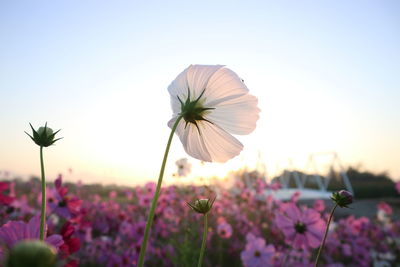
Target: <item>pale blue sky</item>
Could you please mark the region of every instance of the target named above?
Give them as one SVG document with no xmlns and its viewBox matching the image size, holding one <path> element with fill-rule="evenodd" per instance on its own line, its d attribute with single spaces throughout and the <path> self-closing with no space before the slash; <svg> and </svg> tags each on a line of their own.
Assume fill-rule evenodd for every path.
<svg viewBox="0 0 400 267">
<path fill-rule="evenodd" d="M 38 127 L 47 120 L 51 127 L 62 128 L 61 135 L 65 137 L 59 144 L 46 150 L 48 174 L 52 176 L 71 167 L 76 175 L 72 179 L 125 183 L 133 183 L 156 178 L 169 129 L 166 125 L 171 116 L 167 86 L 188 64 L 225 64 L 243 77 L 252 94 L 258 96 L 262 113 L 256 131 L 249 136 L 238 138 L 246 145 L 243 155 L 219 169 L 227 169 L 245 164 L 252 166 L 258 151 L 262 152 L 268 169 L 273 174 L 278 163 L 286 162 L 290 156 L 300 168 L 309 153 L 324 151 L 337 151 L 346 165 L 362 163 L 366 169 L 377 171 L 388 170 L 395 179 L 400 178 L 400 15 L 400 2 L 394 1 L 139 1 L 0 1 L 0 89 L 1 111 L 0 168 L 24 175 L 39 173 L 37 149 L 22 132 L 29 129 L 28 121 Z M 186 155 L 177 137 L 173 144 L 168 171 L 173 172 L 175 160 Z"/>
</svg>

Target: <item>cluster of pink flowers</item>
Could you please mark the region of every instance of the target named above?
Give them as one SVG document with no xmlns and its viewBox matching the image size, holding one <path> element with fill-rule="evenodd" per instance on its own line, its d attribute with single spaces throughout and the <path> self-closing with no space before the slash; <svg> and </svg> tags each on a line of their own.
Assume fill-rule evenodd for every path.
<svg viewBox="0 0 400 267">
<path fill-rule="evenodd" d="M 231 189 L 197 186 L 170 186 L 162 188 L 146 256 L 147 266 L 192 266 L 196 264 L 200 246 L 202 229 L 201 216 L 191 210 L 187 204 L 197 198 L 206 198 L 218 191 L 216 200 L 209 216 L 208 243 L 204 266 L 243 266 L 247 267 L 270 266 L 313 266 L 317 249 L 321 243 L 329 213 L 327 206 L 333 205 L 328 201 L 317 200 L 306 206 L 303 202 L 299 202 L 297 194 L 287 201 L 281 201 L 273 198 L 264 192 L 280 188 L 277 184 L 269 185 L 255 173 L 251 173 L 253 188 L 249 188 L 239 176 Z M 155 190 L 155 184 L 151 183 L 133 188 L 117 188 L 112 191 L 92 193 L 90 187 L 79 184 L 71 186 L 63 185 L 61 175 L 47 190 L 47 242 L 57 248 L 59 260 L 67 267 L 80 266 L 135 266 L 141 246 L 149 206 Z M 370 266 L 374 264 L 385 266 L 400 264 L 400 221 L 394 219 L 393 207 L 382 201 L 377 207 L 378 212 L 374 218 L 348 216 L 334 219 L 330 228 L 326 244 L 321 260 L 321 266 Z M 26 182 L 0 182 L 0 217 L 0 261 L 16 242 L 26 239 L 38 238 L 39 224 L 40 184 L 36 179 Z"/>
</svg>

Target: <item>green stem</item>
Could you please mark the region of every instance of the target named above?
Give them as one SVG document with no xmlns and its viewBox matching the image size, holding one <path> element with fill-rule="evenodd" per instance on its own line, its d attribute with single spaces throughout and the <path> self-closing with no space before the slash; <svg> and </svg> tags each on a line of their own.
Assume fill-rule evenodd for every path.
<svg viewBox="0 0 400 267">
<path fill-rule="evenodd" d="M 43 148 L 44 147 L 40 146 L 40 153 L 41 173 L 41 177 L 42 193 L 42 197 L 41 214 L 40 233 L 40 240 L 44 240 L 45 229 L 46 209 L 46 189 L 45 174 L 44 167 L 43 152 Z"/>
<path fill-rule="evenodd" d="M 203 215 L 204 219 L 204 223 L 203 236 L 201 248 L 198 263 L 198 267 L 202 267 L 203 260 L 205 252 L 207 238 L 208 226 L 208 213 L 207 213 Z"/>
<path fill-rule="evenodd" d="M 328 232 L 330 223 L 331 221 L 336 208 L 337 208 L 338 204 L 335 204 L 335 205 L 331 211 L 330 216 L 328 220 L 324 236 L 322 243 L 318 251 L 317 257 L 316 258 L 315 267 L 317 267 L 320 257 L 322 251 L 324 247 Z"/>
<path fill-rule="evenodd" d="M 153 221 L 157 204 L 157 201 L 159 197 L 163 177 L 166 163 L 170 147 L 174 133 L 178 125 L 183 116 L 179 116 L 175 122 L 173 126 L 168 140 L 163 159 L 160 172 L 156 189 L 152 202 L 149 215 L 147 221 L 144 235 L 140 250 L 139 258 L 137 267 L 142 267 L 144 263 L 144 259 L 148 241 L 150 231 Z"/>
</svg>

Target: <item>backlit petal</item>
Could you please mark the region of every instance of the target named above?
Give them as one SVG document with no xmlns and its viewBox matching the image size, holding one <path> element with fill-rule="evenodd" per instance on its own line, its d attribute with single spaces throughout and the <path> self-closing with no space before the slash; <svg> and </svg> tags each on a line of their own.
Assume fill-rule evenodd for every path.
<svg viewBox="0 0 400 267">
<path fill-rule="evenodd" d="M 224 67 L 221 65 L 192 65 L 188 68 L 187 73 L 187 77 L 188 85 L 191 91 L 191 100 L 194 100 L 198 98 L 204 89 L 206 89 L 205 93 L 206 92 L 207 92 L 209 87 L 208 84 L 213 75 L 220 69 Z"/>
<path fill-rule="evenodd" d="M 222 65 L 191 65 L 179 74 L 173 82 L 169 85 L 168 90 L 170 94 L 171 98 L 171 105 L 173 110 L 174 116 L 180 112 L 180 103 L 178 97 L 184 102 L 188 97 L 188 88 L 190 91 L 190 100 L 194 100 L 198 98 L 202 92 L 206 87 L 210 79 L 214 73 L 223 67 Z"/>
<path fill-rule="evenodd" d="M 171 97 L 174 97 L 179 96 L 183 94 L 186 94 L 188 86 L 187 77 L 187 73 L 188 69 L 192 66 L 190 66 L 187 68 L 177 76 L 175 80 L 172 81 L 168 88 L 168 92 L 170 93 Z"/>
<path fill-rule="evenodd" d="M 236 134 L 249 134 L 255 129 L 260 111 L 257 106 L 257 98 L 249 94 L 246 86 L 236 73 L 220 65 L 191 65 L 181 73 L 177 77 L 168 88 L 171 98 L 171 103 L 173 111 L 173 119 L 168 123 L 171 128 L 182 109 L 181 102 L 184 103 L 188 100 L 192 101 L 199 99 L 199 107 L 206 110 L 200 116 L 195 123 L 187 123 L 183 119 L 178 126 L 176 132 L 184 146 L 185 151 L 193 157 L 201 160 L 208 161 L 224 162 L 238 155 L 244 146 L 234 137 L 229 133 Z"/>
<path fill-rule="evenodd" d="M 259 118 L 259 114 L 260 110 L 257 106 L 258 101 L 256 97 L 249 94 L 247 94 L 228 100 L 224 101 L 215 106 L 213 110 L 205 116 L 209 120 L 213 122 L 225 130 L 230 133 L 235 134 L 243 135 L 251 133 L 256 127 L 256 123 Z"/>
<path fill-rule="evenodd" d="M 238 140 L 218 126 L 205 121 L 201 121 L 198 123 L 201 131 L 202 137 L 204 140 L 205 145 L 211 157 L 212 161 L 219 162 L 225 162 L 241 153 L 243 146 Z"/>
<path fill-rule="evenodd" d="M 249 90 L 244 83 L 241 78 L 239 78 L 237 74 L 231 70 L 227 68 L 219 68 L 210 78 L 207 84 L 207 88 L 204 94 L 205 105 L 210 105 L 214 106 L 220 103 L 228 100 L 234 98 L 247 94 Z"/>
<path fill-rule="evenodd" d="M 213 161 L 206 147 L 203 139 L 200 135 L 198 130 L 194 124 L 190 123 L 185 127 L 186 122 L 182 119 L 179 123 L 177 128 L 176 133 L 179 137 L 183 145 L 186 152 L 191 156 L 197 159 L 209 162 Z M 171 129 L 177 118 L 173 118 L 175 119 L 170 120 L 168 124 Z"/>
</svg>

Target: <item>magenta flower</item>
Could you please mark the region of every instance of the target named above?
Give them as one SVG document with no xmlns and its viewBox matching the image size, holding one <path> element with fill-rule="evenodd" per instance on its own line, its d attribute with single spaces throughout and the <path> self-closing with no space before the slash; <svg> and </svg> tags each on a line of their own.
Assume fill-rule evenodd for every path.
<svg viewBox="0 0 400 267">
<path fill-rule="evenodd" d="M 384 202 L 380 202 L 377 206 L 378 210 L 377 213 L 377 217 L 378 221 L 382 222 L 386 224 L 390 223 L 391 219 L 391 216 L 393 212 L 393 210 L 391 207 L 391 206 Z"/>
<path fill-rule="evenodd" d="M 139 205 L 143 207 L 148 207 L 150 204 L 152 199 L 151 196 L 142 194 L 140 194 L 139 196 L 138 194 Z"/>
<path fill-rule="evenodd" d="M 40 216 L 33 216 L 28 223 L 21 221 L 10 221 L 3 225 L 0 229 L 0 243 L 4 244 L 7 249 L 9 250 L 20 241 L 30 239 L 39 239 L 40 225 Z M 52 235 L 44 239 L 47 243 L 54 246 L 57 250 L 64 244 L 62 236 L 58 235 Z M 0 259 L 3 259 L 4 251 L 0 251 Z M 46 228 L 44 236 L 46 237 Z"/>
<path fill-rule="evenodd" d="M 112 191 L 110 191 L 109 194 L 109 199 L 115 199 L 116 198 L 118 193 L 114 190 Z"/>
<path fill-rule="evenodd" d="M 325 209 L 325 204 L 324 200 L 320 199 L 319 199 L 315 201 L 313 206 L 314 207 L 312 208 L 318 212 L 323 212 Z"/>
<path fill-rule="evenodd" d="M 281 229 L 286 239 L 286 243 L 296 248 L 301 248 L 305 249 L 310 248 L 315 248 L 319 246 L 321 242 L 323 235 L 325 227 L 325 223 L 321 218 L 319 213 L 312 209 L 305 208 L 304 211 L 300 211 L 300 210 L 295 204 L 289 203 L 283 207 L 283 214 L 279 214 L 276 216 L 275 223 L 277 227 Z"/>
<path fill-rule="evenodd" d="M 62 252 L 62 256 L 63 258 L 67 258 L 70 254 L 72 254 L 76 252 L 80 249 L 81 243 L 80 245 L 80 240 L 76 237 L 73 236 L 75 232 L 75 229 L 69 221 L 67 221 L 63 226 L 61 229 L 61 234 L 63 239 L 63 243 L 60 248 Z"/>
<path fill-rule="evenodd" d="M 247 243 L 244 251 L 241 252 L 241 259 L 245 267 L 262 267 L 269 266 L 272 262 L 275 251 L 275 249 L 273 245 L 266 246 L 264 238 L 256 238 L 253 234 L 249 233 L 246 237 Z"/>
<path fill-rule="evenodd" d="M 393 210 L 390 205 L 389 205 L 385 202 L 381 201 L 383 202 L 380 202 L 377 206 L 377 207 L 379 211 L 383 211 L 385 214 L 390 215 L 393 213 Z"/>
<path fill-rule="evenodd" d="M 268 188 L 271 190 L 275 191 L 281 189 L 282 187 L 281 183 L 277 182 L 272 182 L 272 183 L 268 185 Z"/>
<path fill-rule="evenodd" d="M 230 238 L 232 234 L 232 228 L 230 224 L 226 222 L 221 222 L 223 223 L 218 224 L 217 228 L 217 232 L 220 237 L 226 239 Z"/>
<path fill-rule="evenodd" d="M 8 205 L 12 203 L 14 199 L 14 198 L 8 195 L 4 194 L 4 191 L 6 191 L 10 190 L 10 183 L 6 182 L 0 182 L 0 204 Z"/>
<path fill-rule="evenodd" d="M 133 198 L 133 192 L 132 191 L 128 189 L 129 190 L 125 190 L 125 196 L 127 200 L 132 200 Z"/>
<path fill-rule="evenodd" d="M 145 191 L 145 193 L 151 195 L 152 197 L 155 192 L 156 188 L 156 183 L 152 182 L 147 182 L 149 183 L 146 183 L 144 187 Z"/>
<path fill-rule="evenodd" d="M 294 192 L 290 199 L 291 202 L 295 203 L 299 200 L 301 193 L 300 191 L 295 191 L 297 192 Z"/>
<path fill-rule="evenodd" d="M 48 204 L 52 212 L 56 213 L 56 214 L 65 218 L 66 219 L 70 219 L 72 215 L 78 214 L 82 204 L 82 200 L 81 200 L 76 197 L 72 197 L 68 195 L 68 189 L 66 186 L 62 186 L 62 177 L 60 174 L 56 180 L 55 179 L 55 184 L 56 192 L 53 194 L 54 196 L 48 200 Z"/>
</svg>

